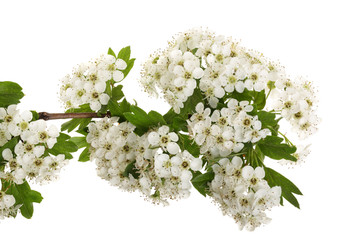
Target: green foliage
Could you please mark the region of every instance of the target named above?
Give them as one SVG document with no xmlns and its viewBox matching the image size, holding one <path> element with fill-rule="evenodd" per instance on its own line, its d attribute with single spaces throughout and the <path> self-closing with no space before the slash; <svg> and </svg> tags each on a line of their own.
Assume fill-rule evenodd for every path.
<svg viewBox="0 0 360 240">
<path fill-rule="evenodd" d="M 282 191 L 282 195 L 281 196 L 283 197 L 289 202 L 293 205 L 298 208 L 300 208 L 300 206 L 294 194 L 301 195 L 302 195 L 301 191 L 291 181 L 279 173 L 274 170 L 270 168 L 264 167 L 265 173 L 265 179 L 268 183 L 270 187 L 276 186 L 280 186 Z"/>
<path fill-rule="evenodd" d="M 136 126 L 136 130 L 135 131 L 138 135 L 142 135 L 146 132 L 152 127 L 160 126 L 166 124 L 166 122 L 162 116 L 162 115 L 154 111 L 150 111 L 148 115 L 144 110 L 136 106 L 132 105 L 130 107 L 130 112 L 127 112 L 123 113 L 123 114 L 127 120 L 131 123 Z"/>
<path fill-rule="evenodd" d="M 137 173 L 137 168 L 136 170 L 135 163 L 136 161 L 135 160 L 133 161 L 127 165 L 123 174 L 125 177 L 129 177 L 129 173 L 130 174 L 136 179 L 138 179 L 140 175 L 141 174 Z"/>
<path fill-rule="evenodd" d="M 71 136 L 70 141 L 76 144 L 78 148 L 78 149 L 83 148 L 89 146 L 88 142 L 86 141 L 86 137 L 72 137 Z"/>
<path fill-rule="evenodd" d="M 276 160 L 285 159 L 293 161 L 297 161 L 297 160 L 292 154 L 296 152 L 296 148 L 297 147 L 288 145 L 289 144 L 282 143 L 283 139 L 281 137 L 273 136 L 267 136 L 266 138 L 259 141 L 257 145 L 263 154 L 271 158 Z"/>
<path fill-rule="evenodd" d="M 113 87 L 111 97 L 112 100 L 117 101 L 121 100 L 124 96 L 124 94 L 122 90 L 123 86 L 121 85 L 117 85 L 119 86 Z"/>
<path fill-rule="evenodd" d="M 71 153 L 74 152 L 75 152 L 79 149 L 78 148 L 77 144 L 72 141 L 68 135 L 62 133 L 57 139 L 57 143 L 50 149 L 46 149 L 45 155 L 49 153 L 55 156 L 59 155 L 60 154 L 64 154 L 66 159 L 72 159 L 73 157 Z"/>
<path fill-rule="evenodd" d="M 259 92 L 255 91 L 253 91 L 253 99 L 254 103 L 256 106 L 258 110 L 260 110 L 264 108 L 266 103 L 266 99 L 265 90 L 263 90 Z"/>
<path fill-rule="evenodd" d="M 5 108 L 13 104 L 17 104 L 21 101 L 19 100 L 25 95 L 23 94 L 21 86 L 16 83 L 8 81 L 3 81 L 5 82 L 0 82 L 0 107 L 4 107 Z"/>
<path fill-rule="evenodd" d="M 91 122 L 91 118 L 75 118 L 71 120 L 66 122 L 61 125 L 61 131 L 65 131 L 70 132 L 77 128 L 80 130 L 81 129 L 85 128 Z M 72 113 L 89 112 L 93 112 L 90 107 L 89 104 L 84 104 L 80 106 L 78 107 L 80 108 L 72 108 L 66 111 L 68 113 Z"/>
<path fill-rule="evenodd" d="M 110 47 L 108 50 L 108 54 L 114 56 L 116 59 L 116 54 L 114 52 Z"/>
<path fill-rule="evenodd" d="M 190 139 L 191 138 L 187 135 L 182 134 L 178 133 L 179 139 L 178 144 L 182 151 L 186 150 L 195 157 L 199 157 L 200 153 L 200 148 L 196 143 L 194 140 Z"/>
<path fill-rule="evenodd" d="M 211 170 L 203 174 L 201 172 L 197 171 L 198 172 L 193 172 L 193 177 L 191 181 L 193 185 L 199 192 L 201 194 L 206 197 L 206 196 L 208 193 L 208 184 L 213 180 L 215 175 L 213 171 Z"/>
<path fill-rule="evenodd" d="M 77 161 L 82 162 L 86 162 L 90 160 L 90 156 L 89 147 L 86 147 L 82 152 L 79 157 L 79 160 Z"/>
<path fill-rule="evenodd" d="M 39 192 L 32 190 L 31 189 L 28 183 L 25 181 L 24 183 L 19 185 L 14 183 L 12 183 L 10 187 L 8 186 L 8 182 L 4 182 L 3 187 L 8 187 L 10 188 L 5 192 L 8 194 L 13 195 L 16 201 L 15 205 L 21 204 L 19 205 L 21 205 L 20 209 L 21 213 L 25 218 L 30 219 L 33 215 L 33 203 L 39 203 L 41 202 L 43 198 Z"/>
<path fill-rule="evenodd" d="M 193 95 L 188 98 L 186 102 L 184 102 L 184 106 L 180 111 L 180 116 L 188 118 L 188 115 L 193 113 L 195 110 L 196 105 L 200 102 L 204 102 L 203 99 L 200 89 L 196 88 L 194 91 Z"/>
<path fill-rule="evenodd" d="M 131 49 L 130 46 L 129 46 L 122 48 L 119 52 L 117 56 L 118 59 L 122 59 L 126 62 L 128 62 L 130 58 L 131 53 Z"/>
<path fill-rule="evenodd" d="M 8 148 L 12 151 L 14 151 L 14 149 L 17 143 L 19 142 L 20 138 L 18 137 L 13 137 L 13 138 L 1 147 L 0 148 L 0 166 L 4 165 L 6 162 L 3 157 L 2 154 L 3 151 Z"/>
<path fill-rule="evenodd" d="M 225 99 L 228 99 L 232 98 L 238 100 L 239 102 L 242 101 L 246 101 L 251 102 L 249 101 L 253 100 L 252 92 L 248 91 L 250 90 L 244 89 L 245 90 L 241 93 L 240 93 L 236 91 L 231 92 L 233 93 L 228 93 L 225 97 Z"/>
</svg>

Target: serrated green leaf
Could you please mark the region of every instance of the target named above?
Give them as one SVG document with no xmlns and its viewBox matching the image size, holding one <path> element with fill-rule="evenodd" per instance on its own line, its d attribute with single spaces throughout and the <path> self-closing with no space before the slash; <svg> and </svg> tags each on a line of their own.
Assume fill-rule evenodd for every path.
<svg viewBox="0 0 360 240">
<path fill-rule="evenodd" d="M 131 49 L 130 46 L 129 46 L 122 48 L 119 52 L 117 57 L 118 59 L 122 59 L 126 62 L 128 62 L 130 58 L 131 53 Z"/>
<path fill-rule="evenodd" d="M 70 141 L 58 141 L 51 149 L 47 149 L 46 151 L 51 154 L 55 156 L 62 154 L 64 154 L 66 159 L 71 159 L 74 157 L 69 153 L 74 152 L 78 151 L 78 147 L 74 142 Z"/>
<path fill-rule="evenodd" d="M 265 90 L 263 90 L 259 92 L 255 91 L 253 92 L 254 100 L 254 104 L 258 105 L 257 106 L 257 109 L 260 110 L 264 108 L 266 103 L 266 99 Z"/>
<path fill-rule="evenodd" d="M 33 203 L 39 203 L 41 202 L 43 198 L 39 192 L 32 190 L 31 189 L 28 183 L 25 181 L 24 183 L 19 185 L 14 183 L 13 182 L 7 191 L 7 194 L 13 195 L 16 201 L 15 205 L 21 204 L 20 210 L 22 215 L 26 218 L 29 219 L 33 216 Z"/>
<path fill-rule="evenodd" d="M 299 204 L 296 198 L 293 194 L 294 193 L 295 194 L 302 195 L 301 191 L 298 188 L 295 184 L 294 184 L 288 179 L 279 173 L 274 170 L 270 168 L 264 167 L 265 173 L 265 178 L 264 178 L 268 183 L 270 187 L 279 186 L 281 187 L 282 193 L 282 197 L 283 197 L 293 205 L 298 208 L 300 208 Z"/>
<path fill-rule="evenodd" d="M 296 152 L 296 148 L 295 146 L 291 146 L 287 144 L 283 143 L 280 143 L 284 140 L 282 138 L 275 136 L 267 136 L 266 138 L 259 141 L 257 145 L 263 154 L 271 158 L 276 160 L 285 159 L 293 161 L 297 161 L 297 160 L 292 154 Z"/>
<path fill-rule="evenodd" d="M 126 177 L 129 177 L 129 173 L 130 174 L 136 179 L 138 179 L 140 175 L 137 171 L 136 167 L 135 166 L 135 162 L 137 161 L 131 161 L 133 162 L 129 163 L 125 169 L 124 173 L 122 174 Z"/>
<path fill-rule="evenodd" d="M 133 68 L 135 60 L 137 59 L 133 58 L 127 61 L 127 67 L 126 69 L 122 71 L 124 75 L 124 78 L 128 75 L 132 68 Z"/>
<path fill-rule="evenodd" d="M 89 146 L 88 142 L 86 141 L 86 137 L 73 137 L 69 140 L 72 142 L 76 144 L 78 148 L 78 149 L 83 148 Z"/>
<path fill-rule="evenodd" d="M 119 86 L 113 87 L 112 92 L 112 97 L 111 97 L 114 101 L 118 101 L 122 99 L 124 96 L 124 94 L 122 90 L 123 86 L 121 85 L 117 85 Z"/>
<path fill-rule="evenodd" d="M 226 95 L 226 99 L 230 99 L 231 98 L 235 99 L 240 102 L 241 101 L 246 101 L 250 102 L 253 98 L 249 90 L 245 89 L 244 90 L 242 93 L 240 93 L 236 91 L 231 92 L 233 93 L 229 93 Z"/>
<path fill-rule="evenodd" d="M 263 128 L 266 128 L 266 126 L 272 126 L 270 127 L 275 128 L 278 123 L 276 119 L 275 121 L 276 115 L 276 114 L 265 111 L 260 111 L 256 114 L 258 115 L 258 119 L 261 121 Z"/>
<path fill-rule="evenodd" d="M 148 117 L 150 121 L 149 125 L 166 125 L 166 122 L 161 114 L 155 111 L 151 111 L 148 113 Z"/>
<path fill-rule="evenodd" d="M 192 95 L 185 101 L 184 106 L 181 110 L 180 108 L 180 115 L 183 116 L 187 117 L 188 115 L 193 113 L 194 111 L 195 113 L 195 109 L 196 105 L 200 102 L 203 102 L 203 97 L 201 92 L 197 87 L 194 91 L 193 95 Z"/>
<path fill-rule="evenodd" d="M 4 107 L 5 108 L 13 104 L 17 104 L 21 101 L 20 100 L 24 95 L 22 91 L 22 89 L 20 85 L 14 82 L 6 81 L 2 82 L 0 82 L 0 107 Z"/>
<path fill-rule="evenodd" d="M 208 192 L 208 183 L 211 182 L 211 177 L 210 179 L 211 174 L 207 174 L 203 177 L 200 177 L 198 176 L 205 175 L 198 171 L 197 172 L 193 172 L 193 177 L 191 181 L 191 182 L 195 189 L 197 189 L 199 193 L 206 197 L 206 196 Z M 192 181 L 197 178 L 199 177 L 200 178 L 204 178 L 204 180 L 202 181 Z"/>
<path fill-rule="evenodd" d="M 215 175 L 213 171 L 208 171 L 210 172 L 207 172 L 203 174 L 199 174 L 191 180 L 193 183 L 206 182 L 212 181 L 214 179 Z"/>
<path fill-rule="evenodd" d="M 114 56 L 116 59 L 116 54 L 114 52 L 110 47 L 108 50 L 108 54 Z"/>
<path fill-rule="evenodd" d="M 200 148 L 196 143 L 194 140 L 190 139 L 191 138 L 187 135 L 182 134 L 178 133 L 179 139 L 179 143 L 178 141 L 179 146 L 183 151 L 186 150 L 195 157 L 199 157 L 200 153 Z"/>
<path fill-rule="evenodd" d="M 79 157 L 79 160 L 77 161 L 82 162 L 86 162 L 90 160 L 90 156 L 89 147 L 86 147 L 82 152 Z"/>
</svg>

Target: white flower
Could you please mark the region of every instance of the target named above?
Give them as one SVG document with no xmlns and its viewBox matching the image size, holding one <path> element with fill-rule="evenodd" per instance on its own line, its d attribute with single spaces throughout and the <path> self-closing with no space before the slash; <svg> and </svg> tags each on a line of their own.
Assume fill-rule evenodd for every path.
<svg viewBox="0 0 360 240">
<path fill-rule="evenodd" d="M 175 154 L 179 152 L 180 149 L 177 143 L 176 143 L 179 139 L 178 135 L 176 133 L 172 132 L 169 133 L 169 127 L 167 126 L 163 126 L 159 128 L 157 132 L 151 132 L 148 137 L 148 140 L 151 145 L 155 147 L 158 146 L 162 147 L 165 151 L 167 151 L 171 154 Z"/>
</svg>

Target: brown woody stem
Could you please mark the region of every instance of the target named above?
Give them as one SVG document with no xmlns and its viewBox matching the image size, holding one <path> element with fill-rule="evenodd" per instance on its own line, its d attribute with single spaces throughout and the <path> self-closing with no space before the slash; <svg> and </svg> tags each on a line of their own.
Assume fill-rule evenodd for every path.
<svg viewBox="0 0 360 240">
<path fill-rule="evenodd" d="M 110 111 L 105 114 L 98 115 L 98 114 L 93 112 L 75 113 L 55 113 L 39 112 L 39 119 L 47 120 L 64 119 L 84 118 L 98 118 L 111 117 Z"/>
</svg>

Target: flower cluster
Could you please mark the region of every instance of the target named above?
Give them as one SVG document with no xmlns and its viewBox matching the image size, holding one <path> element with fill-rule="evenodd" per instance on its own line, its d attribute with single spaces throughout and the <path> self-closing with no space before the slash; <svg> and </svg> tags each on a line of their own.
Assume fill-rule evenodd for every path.
<svg viewBox="0 0 360 240">
<path fill-rule="evenodd" d="M 111 185 L 117 186 L 122 189 L 131 192 L 136 190 L 140 191 L 143 195 L 155 202 L 161 202 L 166 203 L 166 199 L 177 199 L 185 197 L 189 195 L 190 183 L 192 176 L 190 169 L 195 170 L 200 170 L 202 163 L 200 159 L 194 158 L 188 151 L 181 152 L 177 143 L 179 136 L 173 132 L 169 132 L 168 126 L 163 126 L 158 129 L 139 136 L 134 133 L 135 128 L 131 123 L 127 122 L 117 123 L 118 117 L 108 118 L 107 117 L 99 121 L 93 122 L 89 124 L 89 133 L 87 136 L 87 142 L 91 145 L 90 150 L 91 155 L 90 158 L 95 160 L 98 175 L 102 178 L 109 181 Z"/>
<path fill-rule="evenodd" d="M 94 61 L 82 64 L 73 69 L 72 75 L 67 75 L 61 80 L 62 84 L 60 91 L 60 100 L 64 103 L 66 108 L 75 108 L 83 104 L 90 103 L 90 108 L 94 111 L 99 111 L 102 105 L 107 105 L 110 97 L 106 92 L 106 87 L 110 82 L 111 80 L 115 82 L 120 82 L 124 77 L 122 70 L 126 69 L 127 65 L 125 61 L 121 59 L 117 59 L 111 55 L 102 55 Z"/>
<path fill-rule="evenodd" d="M 255 169 L 249 165 L 243 165 L 243 160 L 239 157 L 233 157 L 231 161 L 227 158 L 221 159 L 218 163 L 213 165 L 212 168 L 215 174 L 214 180 L 211 182 L 210 187 L 211 195 L 216 203 L 219 205 L 224 214 L 231 216 L 238 224 L 241 229 L 245 228 L 251 231 L 257 227 L 270 221 L 270 219 L 265 215 L 265 210 L 269 210 L 274 206 L 279 205 L 280 201 L 281 191 L 281 187 L 274 187 L 270 188 L 267 182 L 263 179 L 265 175 L 264 169 L 260 167 L 256 167 Z"/>
<path fill-rule="evenodd" d="M 62 167 L 67 163 L 62 153 L 55 157 L 46 152 L 46 149 L 52 149 L 56 142 L 59 135 L 59 132 L 53 124 L 48 128 L 44 120 L 31 121 L 33 117 L 30 111 L 19 112 L 16 105 L 10 105 L 7 109 L 3 108 L 0 108 L 0 128 L 3 132 L 0 132 L 0 146 L 4 145 L 13 138 L 17 138 L 18 142 L 14 147 L 14 149 L 6 148 L 2 151 L 2 157 L 6 162 L 4 172 L 2 172 L 0 177 L 9 181 L 13 181 L 17 184 L 21 184 L 27 179 L 35 180 L 36 182 L 45 183 L 57 178 L 57 175 Z"/>
<path fill-rule="evenodd" d="M 316 125 L 318 124 L 319 120 L 315 113 L 316 108 L 316 104 L 315 93 L 311 83 L 307 81 L 302 78 L 300 78 L 293 82 L 288 79 L 283 79 L 275 82 L 276 90 L 272 92 L 271 97 L 273 101 L 272 104 L 273 109 L 280 112 L 282 117 L 290 122 L 293 127 L 294 131 L 298 133 L 301 139 L 303 139 L 312 134 L 316 131 Z"/>
<path fill-rule="evenodd" d="M 5 219 L 3 218 L 8 217 L 16 215 L 17 209 L 18 211 L 19 206 L 15 206 L 15 202 L 16 202 L 15 198 L 11 195 L 9 195 L 2 191 L 1 190 L 2 184 L 0 180 L 0 219 Z"/>
<path fill-rule="evenodd" d="M 259 121 L 257 116 L 252 116 L 247 114 L 253 110 L 253 106 L 249 105 L 249 101 L 242 101 L 240 102 L 234 99 L 230 99 L 227 104 L 227 107 L 224 107 L 220 110 L 214 110 L 211 115 L 211 109 L 209 108 L 204 109 L 204 103 L 198 103 L 196 107 L 196 113 L 194 113 L 188 121 L 188 124 L 190 128 L 190 136 L 195 139 L 196 143 L 201 146 L 200 153 L 210 152 L 213 157 L 221 156 L 223 157 L 227 156 L 233 152 L 237 153 L 241 151 L 244 146 L 244 143 L 248 142 L 255 143 L 264 138 L 270 133 L 270 129 L 262 129 L 262 123 Z"/>
<path fill-rule="evenodd" d="M 271 61 L 259 53 L 245 48 L 231 38 L 226 38 L 201 29 L 194 29 L 178 35 L 165 51 L 156 53 L 150 57 L 143 67 L 141 82 L 149 94 L 157 94 L 158 89 L 163 93 L 164 97 L 177 113 L 184 107 L 184 103 L 193 93 L 197 87 L 206 99 L 211 108 L 217 108 L 219 101 L 225 100 L 233 93 L 242 94 L 245 90 L 259 92 L 263 90 L 269 93 L 274 90 L 273 98 L 268 98 L 269 101 L 273 100 L 273 110 L 280 111 L 284 118 L 288 120 L 298 132 L 300 136 L 306 137 L 315 131 L 318 120 L 315 113 L 316 105 L 316 99 L 314 99 L 314 90 L 310 82 L 300 79 L 290 80 L 284 69 L 279 63 Z"/>
</svg>

